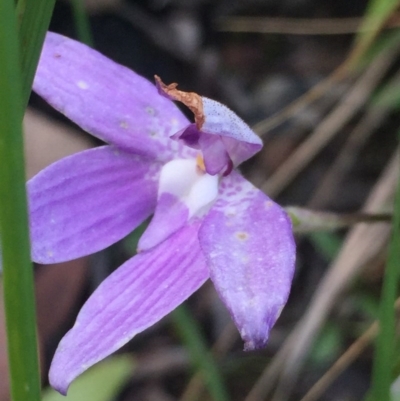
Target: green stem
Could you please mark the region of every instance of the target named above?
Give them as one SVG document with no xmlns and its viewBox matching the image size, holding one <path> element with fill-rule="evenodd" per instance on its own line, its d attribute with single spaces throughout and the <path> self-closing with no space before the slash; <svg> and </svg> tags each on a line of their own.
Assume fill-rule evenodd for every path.
<svg viewBox="0 0 400 401">
<path fill-rule="evenodd" d="M 21 79 L 18 49 L 17 27 L 14 4 L 13 0 L 0 0 L 0 153 L 0 226 L 3 263 L 3 281 L 7 339 L 12 401 L 40 401 L 40 385 L 37 347 L 33 274 L 30 258 L 25 182 L 21 117 L 23 113 L 23 105 L 20 83 Z"/>
<path fill-rule="evenodd" d="M 210 394 L 215 401 L 227 401 L 231 400 L 224 384 L 222 376 L 210 352 L 209 351 L 201 334 L 201 330 L 185 305 L 181 305 L 170 314 L 179 333 L 189 352 L 192 361 L 202 374 L 205 384 Z"/>
<path fill-rule="evenodd" d="M 393 379 L 393 370 L 395 359 L 395 312 L 394 305 L 397 293 L 400 276 L 400 180 L 397 186 L 397 190 L 395 203 L 393 228 L 383 284 L 382 291 L 379 315 L 380 329 L 376 344 L 374 363 L 373 367 L 371 397 L 375 401 L 390 401 L 390 389 Z"/>
<path fill-rule="evenodd" d="M 72 0 L 72 5 L 75 24 L 79 40 L 89 46 L 93 47 L 93 40 L 90 28 L 90 25 L 85 8 L 84 2 L 81 0 Z"/>
<path fill-rule="evenodd" d="M 22 76 L 22 101 L 23 107 L 27 105 L 31 91 L 32 84 L 40 54 L 45 35 L 48 28 L 54 7 L 55 0 L 19 0 L 17 6 L 17 11 L 19 31 L 20 47 L 20 56 Z"/>
</svg>

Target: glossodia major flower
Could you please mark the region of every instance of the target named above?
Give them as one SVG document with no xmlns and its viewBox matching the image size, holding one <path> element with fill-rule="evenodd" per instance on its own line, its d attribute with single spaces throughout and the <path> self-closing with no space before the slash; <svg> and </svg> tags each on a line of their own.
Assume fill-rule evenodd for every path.
<svg viewBox="0 0 400 401">
<path fill-rule="evenodd" d="M 179 91 L 175 84 L 165 85 L 158 78 L 156 86 L 126 68 L 116 64 L 85 45 L 54 33 L 48 32 L 34 82 L 34 90 L 54 107 L 89 133 L 109 144 L 67 157 L 48 167 L 28 182 L 32 249 L 32 260 L 41 263 L 63 262 L 99 251 L 121 239 L 152 215 L 152 220 L 139 242 L 139 253 L 121 266 L 100 285 L 82 308 L 73 327 L 61 341 L 54 357 L 50 372 L 50 384 L 65 395 L 71 381 L 89 367 L 124 345 L 135 335 L 155 323 L 183 302 L 210 277 L 244 340 L 247 351 L 266 345 L 269 333 L 288 297 L 294 269 L 295 248 L 290 221 L 283 210 L 236 171 L 235 167 L 261 149 L 263 143 L 240 118 L 222 104 L 195 94 Z M 196 121 L 191 124 L 170 99 L 181 101 L 193 111 Z"/>
</svg>

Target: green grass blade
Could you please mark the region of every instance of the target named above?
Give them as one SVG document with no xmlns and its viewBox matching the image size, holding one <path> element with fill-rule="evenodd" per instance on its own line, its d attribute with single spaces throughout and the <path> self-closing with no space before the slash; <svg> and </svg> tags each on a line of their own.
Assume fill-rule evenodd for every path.
<svg viewBox="0 0 400 401">
<path fill-rule="evenodd" d="M 357 35 L 354 48 L 350 58 L 351 62 L 357 63 L 373 43 L 390 16 L 400 5 L 400 0 L 370 0 L 367 7 L 360 29 Z"/>
<path fill-rule="evenodd" d="M 73 15 L 76 29 L 79 40 L 89 46 L 93 47 L 93 42 L 92 33 L 91 33 L 89 20 L 85 8 L 85 3 L 81 0 L 72 0 Z"/>
<path fill-rule="evenodd" d="M 202 375 L 206 386 L 213 399 L 217 401 L 229 401 L 230 398 L 224 384 L 223 379 L 218 368 L 209 351 L 201 334 L 201 331 L 198 325 L 191 315 L 185 305 L 182 305 L 171 314 L 175 325 L 189 351 L 190 356 L 193 363 L 200 371 Z"/>
<path fill-rule="evenodd" d="M 48 389 L 44 391 L 42 401 L 111 401 L 116 399 L 122 388 L 131 378 L 134 367 L 134 359 L 127 355 L 119 355 L 108 358 L 92 367 L 76 379 L 68 390 L 68 394 L 64 396 L 52 389 Z"/>
<path fill-rule="evenodd" d="M 16 401 L 40 401 L 40 387 L 37 348 L 34 293 L 33 284 L 33 273 L 30 260 L 28 224 L 26 201 L 24 163 L 23 156 L 22 125 L 21 117 L 23 112 L 20 82 L 21 77 L 18 50 L 19 48 L 15 10 L 13 0 L 0 0 L 0 164 L 0 228 L 2 245 L 4 298 L 12 399 Z"/>
<path fill-rule="evenodd" d="M 382 289 L 379 314 L 380 330 L 376 343 L 375 355 L 372 376 L 372 387 L 369 399 L 376 401 L 390 401 L 390 387 L 393 380 L 393 371 L 395 360 L 395 349 L 396 345 L 395 340 L 395 314 L 394 303 L 396 298 L 400 276 L 400 180 L 397 186 L 397 190 L 395 203 L 393 229 L 389 249 L 388 257 Z"/>
<path fill-rule="evenodd" d="M 328 260 L 330 261 L 334 259 L 338 253 L 341 247 L 343 242 L 341 238 L 335 233 L 325 232 L 320 232 L 316 233 L 309 233 L 308 236 L 310 240 L 318 251 Z"/>
<path fill-rule="evenodd" d="M 22 103 L 25 107 L 28 102 L 35 73 L 41 50 L 45 35 L 48 28 L 54 7 L 55 0 L 19 0 L 17 6 L 17 11 L 19 27 L 20 51 L 22 78 Z"/>
</svg>

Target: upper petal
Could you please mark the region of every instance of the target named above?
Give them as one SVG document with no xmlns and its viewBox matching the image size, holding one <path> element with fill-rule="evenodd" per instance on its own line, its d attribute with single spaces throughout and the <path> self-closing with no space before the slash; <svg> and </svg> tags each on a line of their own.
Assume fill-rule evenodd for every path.
<svg viewBox="0 0 400 401">
<path fill-rule="evenodd" d="M 226 149 L 235 167 L 249 158 L 262 149 L 262 141 L 241 118 L 237 116 L 234 112 L 224 105 L 214 100 L 203 97 L 203 108 L 205 117 L 205 121 L 201 128 L 203 132 L 213 135 L 220 135 Z"/>
<path fill-rule="evenodd" d="M 200 96 L 193 92 L 185 92 L 178 90 L 176 83 L 165 85 L 157 75 L 156 82 L 159 92 L 169 99 L 180 101 L 188 107 L 194 114 L 195 120 L 195 124 L 191 124 L 176 133 L 171 137 L 181 141 L 186 145 L 196 149 L 201 149 L 203 153 L 206 169 L 209 174 L 213 175 L 221 172 L 226 175 L 231 171 L 233 166 L 237 166 L 244 161 L 248 159 L 256 153 L 262 148 L 262 141 L 251 129 L 245 122 L 226 106 L 214 100 Z"/>
<path fill-rule="evenodd" d="M 282 208 L 253 186 L 236 172 L 232 174 L 224 178 L 221 184 L 221 193 L 217 201 L 206 217 L 199 232 L 199 239 L 211 271 L 211 278 L 221 298 L 229 310 L 245 343 L 245 349 L 249 350 L 265 346 L 269 333 L 288 297 L 294 270 L 295 254 L 295 245 L 292 233 L 291 223 Z"/>
<path fill-rule="evenodd" d="M 32 246 L 32 260 L 41 263 L 52 263 L 66 261 L 98 251 L 116 242 L 134 229 L 154 211 L 157 197 L 157 179 L 161 166 L 142 157 L 123 152 L 109 146 L 91 149 L 65 158 L 53 164 L 28 181 L 27 185 L 30 213 L 30 230 Z"/>
<path fill-rule="evenodd" d="M 197 238 L 198 223 L 184 228 L 150 251 L 139 254 L 125 263 L 104 281 L 93 294 L 82 308 L 73 327 L 60 343 L 53 360 L 49 376 L 51 385 L 64 395 L 72 380 L 88 368 L 124 345 L 135 335 L 155 323 L 179 305 L 205 282 L 209 275 Z"/>
<path fill-rule="evenodd" d="M 109 143 L 128 150 L 132 150 L 139 154 L 165 161 L 177 154 L 184 155 L 193 151 L 169 139 L 169 136 L 187 125 L 187 119 L 172 102 L 159 95 L 154 85 L 129 69 L 117 64 L 85 45 L 61 35 L 49 32 L 46 37 L 34 82 L 33 89 L 56 109 L 58 110 L 91 134 Z"/>
</svg>

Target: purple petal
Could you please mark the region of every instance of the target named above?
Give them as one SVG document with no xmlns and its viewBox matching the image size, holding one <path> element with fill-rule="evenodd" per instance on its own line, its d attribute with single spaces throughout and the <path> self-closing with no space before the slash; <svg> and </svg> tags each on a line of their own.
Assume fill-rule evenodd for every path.
<svg viewBox="0 0 400 401">
<path fill-rule="evenodd" d="M 184 226 L 188 222 L 189 214 L 189 208 L 177 197 L 168 193 L 163 193 L 158 200 L 154 215 L 149 225 L 144 233 L 141 237 L 138 244 L 138 250 L 142 251 L 151 249 L 166 239 L 175 232 Z"/>
<path fill-rule="evenodd" d="M 190 124 L 186 128 L 175 133 L 171 138 L 181 141 L 187 146 L 202 150 L 208 174 L 212 175 L 222 172 L 226 175 L 230 173 L 232 167 L 237 166 L 258 152 L 262 147 L 262 141 L 251 129 L 245 122 L 226 106 L 214 100 L 199 96 L 197 93 L 178 90 L 176 82 L 166 86 L 157 75 L 155 76 L 156 86 L 160 94 L 169 99 L 181 102 L 193 112 L 195 120 L 195 124 Z"/>
<path fill-rule="evenodd" d="M 219 135 L 224 143 L 227 152 L 234 166 L 237 166 L 251 157 L 261 149 L 263 144 L 261 140 L 251 129 L 245 122 L 226 106 L 216 101 L 203 97 L 203 109 L 205 120 L 200 131 L 213 135 Z"/>
<path fill-rule="evenodd" d="M 188 125 L 188 121 L 172 102 L 159 95 L 154 85 L 130 70 L 115 63 L 87 46 L 63 36 L 49 32 L 46 38 L 33 86 L 34 90 L 54 107 L 88 132 L 104 141 L 127 150 L 164 161 L 171 160 L 177 153 L 182 157 L 193 154 L 193 151 L 169 139 L 169 136 Z"/>
<path fill-rule="evenodd" d="M 71 381 L 88 368 L 124 345 L 135 335 L 157 322 L 181 303 L 202 285 L 208 278 L 209 272 L 201 252 L 197 238 L 198 223 L 186 227 L 176 233 L 169 239 L 150 251 L 139 254 L 125 263 L 102 283 L 82 308 L 74 326 L 61 341 L 53 360 L 49 376 L 51 385 L 63 394 L 65 394 Z"/>
<path fill-rule="evenodd" d="M 41 263 L 52 263 L 66 261 L 101 250 L 121 239 L 135 228 L 154 211 L 157 197 L 157 180 L 160 169 L 159 165 L 142 157 L 119 151 L 110 146 L 98 147 L 65 158 L 53 164 L 28 181 L 27 188 L 29 197 L 32 250 L 32 260 Z"/>
<path fill-rule="evenodd" d="M 222 171 L 228 175 L 232 169 L 232 163 L 229 155 L 226 149 L 223 141 L 221 137 L 203 133 L 200 137 L 199 142 L 203 154 L 205 167 L 207 172 L 211 175 L 215 175 Z"/>
<path fill-rule="evenodd" d="M 199 234 L 199 239 L 211 271 L 211 278 L 221 298 L 229 310 L 244 341 L 246 350 L 263 347 L 266 343 L 270 331 L 287 300 L 294 270 L 295 254 L 295 245 L 292 233 L 291 223 L 283 210 L 236 172 L 222 179 L 220 197 L 203 222 Z"/>
<path fill-rule="evenodd" d="M 191 218 L 198 218 L 204 215 L 215 201 L 218 195 L 218 177 L 207 174 L 200 168 L 196 159 L 175 159 L 165 164 L 162 169 L 160 174 L 158 190 L 158 200 L 155 212 L 152 221 L 143 235 L 140 239 L 138 246 L 139 250 L 147 250 L 163 241 L 176 231 L 186 225 Z"/>
</svg>

